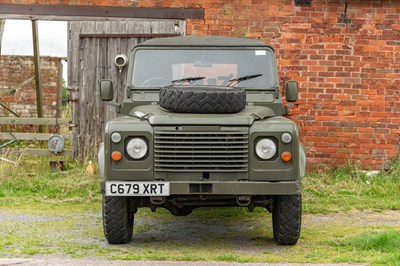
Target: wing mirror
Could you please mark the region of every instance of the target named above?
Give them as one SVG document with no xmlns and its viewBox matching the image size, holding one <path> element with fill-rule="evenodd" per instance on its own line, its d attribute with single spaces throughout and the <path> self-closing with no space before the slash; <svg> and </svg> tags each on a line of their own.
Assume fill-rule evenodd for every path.
<svg viewBox="0 0 400 266">
<path fill-rule="evenodd" d="M 100 96 L 102 101 L 109 101 L 113 100 L 114 97 L 113 84 L 111 80 L 101 80 L 99 81 L 100 91 Z"/>
<path fill-rule="evenodd" d="M 288 81 L 286 84 L 286 101 L 289 102 L 296 102 L 298 99 L 298 83 L 295 81 Z"/>
</svg>

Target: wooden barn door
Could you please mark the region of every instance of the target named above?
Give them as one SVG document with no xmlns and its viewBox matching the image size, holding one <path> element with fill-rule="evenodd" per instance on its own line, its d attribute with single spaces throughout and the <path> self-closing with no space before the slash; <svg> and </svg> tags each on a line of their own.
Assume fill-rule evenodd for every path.
<svg viewBox="0 0 400 266">
<path fill-rule="evenodd" d="M 70 90 L 70 100 L 72 104 L 73 142 L 73 153 L 81 162 L 85 159 L 92 159 L 96 157 L 97 150 L 103 139 L 104 123 L 116 116 L 116 108 L 105 104 L 100 100 L 98 80 L 103 79 L 110 79 L 114 82 L 115 98 L 119 104 L 122 100 L 128 70 L 126 66 L 121 72 L 114 63 L 115 57 L 120 54 L 124 54 L 128 56 L 133 47 L 147 39 L 157 37 L 166 37 L 180 35 L 185 28 L 184 21 L 174 21 L 168 20 L 154 21 L 132 20 L 134 21 L 84 22 L 69 22 L 68 52 L 68 86 Z"/>
</svg>

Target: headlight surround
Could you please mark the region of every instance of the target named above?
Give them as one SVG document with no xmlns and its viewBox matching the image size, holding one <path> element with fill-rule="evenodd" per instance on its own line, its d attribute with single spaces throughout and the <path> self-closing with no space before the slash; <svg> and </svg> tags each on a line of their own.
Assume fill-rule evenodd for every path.
<svg viewBox="0 0 400 266">
<path fill-rule="evenodd" d="M 272 158 L 276 155 L 277 149 L 276 143 L 271 139 L 267 138 L 263 138 L 259 140 L 258 140 L 256 145 L 255 147 L 255 151 L 257 155 L 260 159 L 268 160 Z"/>
<path fill-rule="evenodd" d="M 129 140 L 126 145 L 126 151 L 129 156 L 130 157 L 135 160 L 137 160 L 141 159 L 145 157 L 148 151 L 148 147 L 147 142 L 142 138 L 136 137 Z"/>
</svg>

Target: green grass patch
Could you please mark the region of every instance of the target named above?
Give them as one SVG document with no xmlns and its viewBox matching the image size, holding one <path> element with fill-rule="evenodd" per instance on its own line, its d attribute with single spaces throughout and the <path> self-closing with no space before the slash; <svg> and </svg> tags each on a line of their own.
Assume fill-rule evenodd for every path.
<svg viewBox="0 0 400 266">
<path fill-rule="evenodd" d="M 303 211 L 307 213 L 327 213 L 349 211 L 353 209 L 396 210 L 400 209 L 400 160 L 394 160 L 389 170 L 374 176 L 367 176 L 367 174 L 353 167 L 348 166 L 336 169 L 330 172 L 320 173 L 310 173 L 303 179 Z"/>
<path fill-rule="evenodd" d="M 365 233 L 356 237 L 350 238 L 345 241 L 346 245 L 356 249 L 363 250 L 371 250 L 377 252 L 393 252 L 400 251 L 400 231 L 383 231 L 385 232 Z"/>
<path fill-rule="evenodd" d="M 359 255 L 363 258 L 359 261 L 368 262 L 374 265 L 399 265 L 400 257 L 400 231 L 384 230 L 385 231 L 366 232 L 356 236 L 347 238 L 345 240 L 338 243 L 336 245 L 344 248 L 349 252 L 360 254 Z"/>
<path fill-rule="evenodd" d="M 49 158 L 35 157 L 27 157 L 27 160 L 16 159 L 18 165 L 12 165 L 5 163 L 0 164 L 0 192 L 0 206 L 15 203 L 21 200 L 36 201 L 54 201 L 85 202 L 100 201 L 99 184 L 99 177 L 87 175 L 82 166 L 74 162 L 67 163 L 65 171 L 55 171 L 49 168 Z M 12 201 L 1 199 L 13 199 Z"/>
</svg>

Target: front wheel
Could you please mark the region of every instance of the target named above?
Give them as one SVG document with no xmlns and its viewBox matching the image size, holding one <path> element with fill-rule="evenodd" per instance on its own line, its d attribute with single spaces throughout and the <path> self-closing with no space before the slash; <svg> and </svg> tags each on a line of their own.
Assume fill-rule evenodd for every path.
<svg viewBox="0 0 400 266">
<path fill-rule="evenodd" d="M 134 213 L 130 211 L 129 205 L 129 201 L 128 197 L 117 197 L 107 196 L 103 195 L 102 205 L 103 213 L 103 222 L 104 234 L 109 244 L 124 244 L 129 242 L 132 238 L 134 218 Z"/>
<path fill-rule="evenodd" d="M 273 223 L 273 232 L 274 238 L 276 242 L 282 245 L 292 245 L 296 244 L 298 240 L 300 235 L 301 223 L 301 215 L 302 211 L 301 207 L 302 203 L 302 199 L 301 195 L 288 195 L 276 196 L 274 199 L 274 205 L 272 213 Z"/>
</svg>

